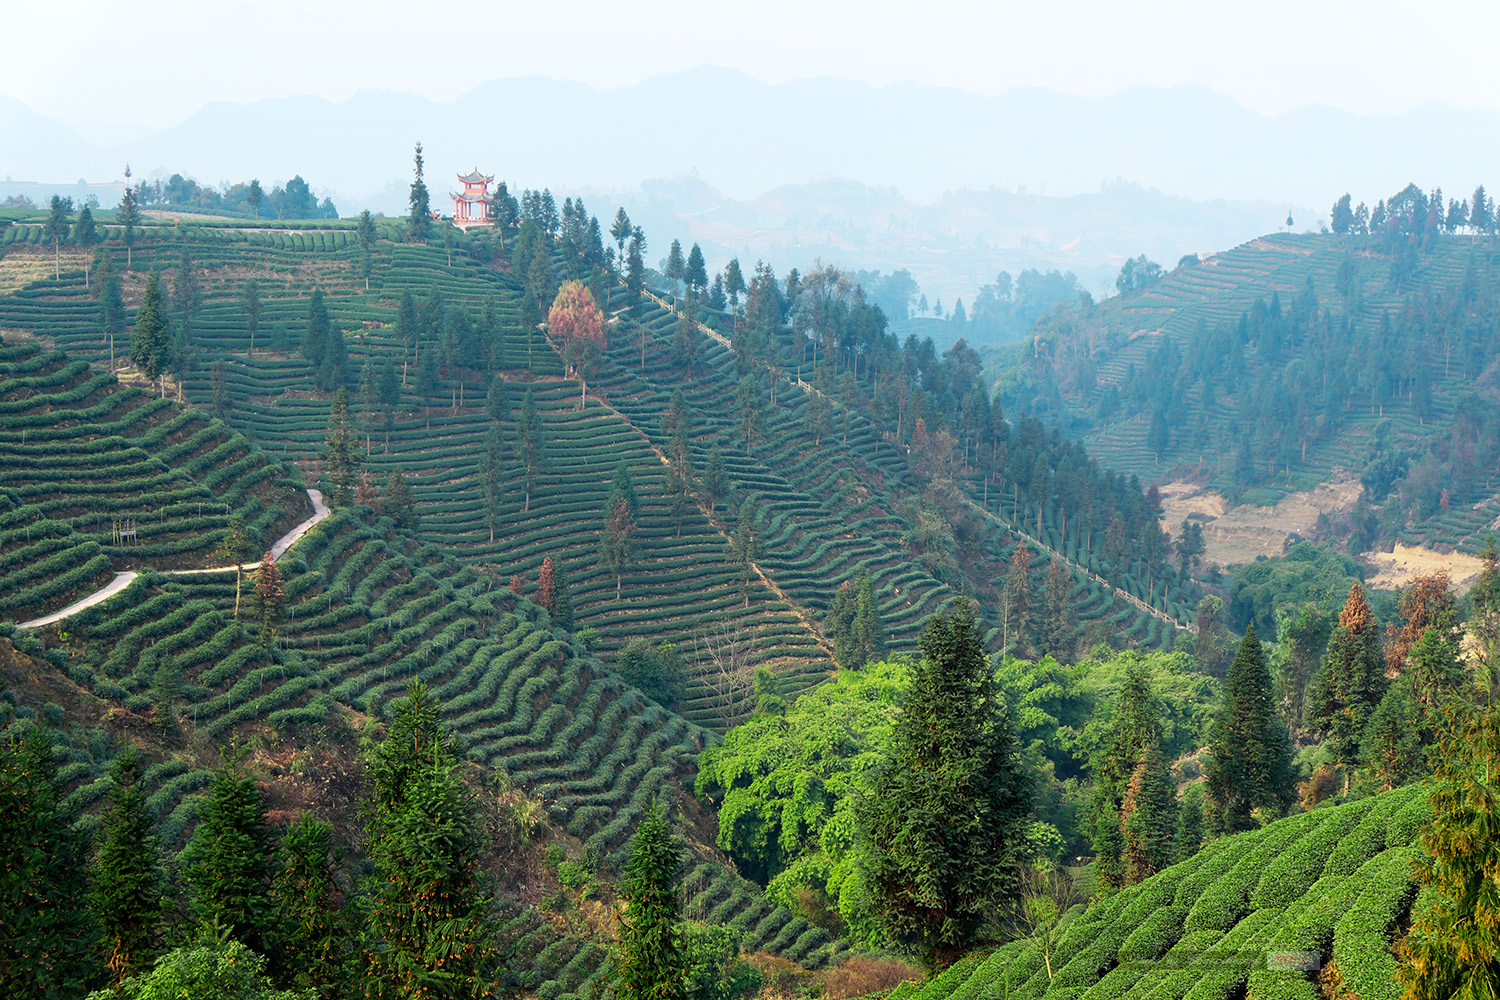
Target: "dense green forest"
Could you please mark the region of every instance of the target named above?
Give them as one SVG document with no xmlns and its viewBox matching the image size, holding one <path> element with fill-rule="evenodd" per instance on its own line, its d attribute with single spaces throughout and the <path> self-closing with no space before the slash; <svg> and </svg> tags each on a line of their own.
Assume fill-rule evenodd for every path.
<svg viewBox="0 0 1500 1000">
<path fill-rule="evenodd" d="M 1414 229 L 1411 191 L 1327 237 L 1269 237 L 1253 254 L 1296 250 L 1302 292 L 1208 323 L 1224 301 L 1206 292 L 1142 338 L 1125 321 L 1208 260 L 1164 274 L 1132 261 L 1119 300 L 1042 310 L 1077 283 L 1040 274 L 974 303 L 978 315 L 1041 315 L 1024 366 L 994 394 L 974 350 L 893 335 L 877 298 L 839 269 L 706 268 L 701 249 L 673 243 L 660 272 L 646 267 L 646 235 L 620 210 L 605 227 L 577 199 L 499 188 L 492 226 L 464 232 L 431 217 L 418 146 L 409 218 L 208 226 L 144 220 L 133 203 L 85 221 L 61 201 L 0 231 L 0 273 L 24 273 L 0 298 L 0 614 L 16 624 L 44 617 L 115 580 L 122 592 L 50 623 L 0 625 L 0 780 L 7 794 L 0 978 L 13 996 L 459 997 L 979 996 L 1447 996 L 1495 980 L 1487 845 L 1494 804 L 1466 798 L 1495 761 L 1500 549 L 1480 538 L 1483 573 L 1463 597 L 1441 573 L 1374 597 L 1336 544 L 1307 542 L 1205 590 L 1192 531 L 1169 536 L 1151 471 L 1183 450 L 1181 408 L 1251 462 L 1239 492 L 1291 486 L 1352 433 L 1371 435 L 1370 470 L 1406 457 L 1368 531 L 1422 531 L 1480 494 L 1479 473 L 1421 509 L 1411 484 L 1425 462 L 1457 477 L 1470 439 L 1462 364 L 1417 388 L 1455 316 L 1477 316 L 1478 362 L 1489 356 L 1489 263 L 1473 212 Z M 1278 385 L 1319 386 L 1307 453 L 1265 433 Z M 1378 389 L 1345 362 L 1426 332 L 1408 378 Z M 1159 403 L 1167 438 L 1143 466 L 1096 429 L 1152 420 Z M 1352 260 L 1345 307 L 1333 310 L 1306 261 Z M 1377 298 L 1371 267 L 1409 254 L 1413 264 Z M 1475 290 L 1458 305 L 1435 283 L 1440 261 Z M 1120 381 L 1074 401 L 1088 364 Z M 1363 326 L 1387 298 L 1403 309 Z"/>
</svg>

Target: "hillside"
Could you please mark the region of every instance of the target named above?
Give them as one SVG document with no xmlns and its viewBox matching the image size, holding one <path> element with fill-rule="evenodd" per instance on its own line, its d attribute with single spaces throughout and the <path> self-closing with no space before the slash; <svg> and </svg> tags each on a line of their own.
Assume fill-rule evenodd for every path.
<svg viewBox="0 0 1500 1000">
<path fill-rule="evenodd" d="M 973 468 L 961 472 L 975 505 L 949 506 L 964 563 L 953 570 L 934 570 L 913 559 L 911 503 L 924 500 L 926 479 L 911 472 L 905 446 L 868 396 L 836 397 L 834 409 L 848 411 L 848 432 L 825 435 L 811 426 L 810 389 L 783 367 L 760 387 L 763 409 L 753 447 L 738 439 L 733 399 L 742 380 L 740 355 L 722 339 L 697 331 L 695 358 L 686 365 L 676 349 L 678 316 L 657 299 L 631 310 L 623 286 L 609 293 L 618 328 L 590 380 L 586 406 L 578 410 L 579 386 L 541 335 L 525 336 L 521 316 L 527 293 L 512 260 L 479 239 L 462 237 L 452 257 L 437 247 L 381 242 L 373 254 L 368 293 L 353 232 L 325 223 L 274 231 L 233 223 L 157 227 L 135 249 L 136 271 L 123 273 L 126 303 L 133 306 L 147 272 L 173 280 L 187 249 L 204 290 L 179 378 L 186 399 L 221 411 L 228 424 L 314 480 L 327 431 L 329 393 L 316 364 L 290 350 L 307 328 L 308 295 L 319 287 L 348 351 L 341 382 L 350 390 L 362 433 L 361 466 L 379 484 L 399 468 L 417 494 L 421 535 L 504 582 L 517 573 L 530 582 L 546 555 L 557 561 L 573 588 L 578 628 L 596 628 L 600 650 L 608 659 L 635 635 L 670 641 L 698 663 L 682 709 L 701 724 L 722 727 L 748 692 L 748 670 L 761 663 L 786 674 L 791 694 L 830 669 L 821 619 L 840 584 L 862 569 L 870 575 L 892 648 L 909 648 L 922 619 L 942 603 L 956 583 L 993 602 L 1017 540 L 1026 541 L 1038 580 L 1054 552 L 1066 559 L 1078 637 L 1167 646 L 1194 601 L 1188 592 L 1163 593 L 1161 565 L 1112 567 L 1087 548 L 1083 521 L 1064 512 L 1038 534 L 1029 494 L 998 495 Z M 111 356 L 81 272 L 30 282 L 0 301 L 0 329 L 18 330 L 96 362 Z M 693 424 L 689 442 L 692 464 L 701 473 L 716 445 L 722 452 L 730 495 L 711 511 L 701 499 L 677 527 L 667 495 L 665 409 L 682 389 Z M 637 565 L 623 577 L 619 598 L 596 556 L 599 521 L 612 473 L 624 461 L 642 501 Z M 486 381 L 497 375 L 506 386 L 510 413 L 500 419 L 507 484 L 494 509 L 486 507 L 483 467 Z M 745 499 L 757 508 L 764 552 L 746 597 L 731 560 L 730 543 Z M 548 444 L 528 497 L 516 435 L 521 396 L 533 392 Z M 361 375 L 389 362 L 405 383 L 389 404 L 365 398 Z M 0 274 L 43 255 L 15 226 Z M 253 352 L 241 288 L 256 279 L 262 300 Z M 488 361 L 450 363 L 450 346 L 468 338 Z M 418 364 L 425 343 L 442 362 L 424 390 Z M 410 293 L 423 329 L 403 333 L 401 311 Z M 732 319 L 708 312 L 709 321 L 729 331 Z M 553 274 L 566 277 L 569 268 L 559 256 Z M 734 675 L 726 704 L 725 663 Z M 646 329 L 644 368 L 638 332 Z"/>
<path fill-rule="evenodd" d="M 1496 437 L 1493 425 L 1495 330 L 1500 280 L 1492 237 L 1417 230 L 1368 235 L 1271 235 L 1176 268 L 1142 290 L 1090 307 L 1059 311 L 1039 322 L 1030 352 L 1003 385 L 1003 397 L 1076 435 L 1100 461 L 1182 494 L 1206 486 L 1232 503 L 1264 504 L 1329 483 L 1351 482 L 1353 493 L 1316 502 L 1333 522 L 1315 526 L 1316 515 L 1283 521 L 1282 533 L 1338 530 L 1358 553 L 1380 541 L 1475 552 L 1500 516 L 1494 476 Z"/>
<path fill-rule="evenodd" d="M 352 727 L 384 715 L 412 678 L 421 678 L 444 703 L 444 720 L 474 765 L 503 772 L 515 788 L 538 801 L 554 834 L 606 873 L 617 872 L 640 810 L 654 796 L 682 799 L 712 734 L 641 696 L 535 605 L 437 549 L 393 530 L 392 522 L 338 510 L 277 561 L 289 595 L 282 635 L 269 647 L 257 642 L 248 613 L 236 619 L 236 577 L 232 566 L 183 574 L 168 569 L 216 539 L 224 514 L 192 533 L 195 517 L 186 500 L 158 506 L 161 538 L 127 550 L 138 575 L 122 593 L 42 631 L 0 625 L 5 700 L 62 727 L 54 740 L 60 777 L 90 830 L 109 784 L 103 773 L 124 736 L 148 748 L 150 808 L 167 849 L 180 850 L 192 829 L 216 764 L 212 747 L 258 734 L 270 754 L 269 800 L 293 808 L 313 795 L 340 824 L 352 822 L 357 788 L 332 778 L 350 771 Z M 122 446 L 118 434 L 93 433 L 85 418 L 94 391 L 146 403 L 178 463 L 163 476 L 187 497 L 221 495 L 235 481 L 205 442 L 216 433 L 243 452 L 243 492 L 282 467 L 199 413 L 84 374 L 61 354 L 23 345 L 0 347 L 0 400 L 20 399 L 45 370 L 72 374 L 84 388 L 36 395 L 36 407 L 0 410 L 0 466 L 19 469 L 22 430 L 35 454 L 71 447 L 72 462 L 29 462 L 32 503 L 9 512 L 67 542 L 68 521 L 38 519 L 33 508 L 76 488 L 73 469 L 114 468 L 127 486 L 134 466 L 117 460 Z M 816 967 L 841 951 L 825 932 L 769 902 L 705 852 L 692 866 L 687 904 L 740 932 L 747 950 L 762 949 Z M 554 924 L 522 911 L 506 928 L 536 986 L 591 997 L 602 981 L 606 953 L 584 928 L 560 935 Z M 52 585 L 64 599 L 85 585 L 59 570 L 6 595 L 28 595 L 21 607 L 44 608 L 47 599 L 32 595 Z M 320 759 L 329 770 L 317 791 L 301 769 L 274 765 L 298 759 Z M 265 533 L 302 511 L 290 495 L 274 517 L 259 515 Z M 32 582 L 23 566 L 8 560 L 6 581 Z M 88 551 L 114 552 L 85 537 Z"/>
<path fill-rule="evenodd" d="M 990 953 L 975 953 L 926 983 L 899 988 L 890 995 L 905 1000 L 939 1000 L 992 996 L 1014 998 L 1132 998 L 1216 1000 L 1250 996 L 1260 1000 L 1308 1000 L 1331 995 L 1377 1000 L 1399 996 L 1390 941 L 1407 922 L 1419 889 L 1411 865 L 1422 850 L 1416 840 L 1430 812 L 1421 789 L 1414 786 L 1276 821 L 1261 829 L 1213 841 L 1198 854 L 1073 915 L 1048 956 L 1030 938 L 1012 942 Z"/>
</svg>

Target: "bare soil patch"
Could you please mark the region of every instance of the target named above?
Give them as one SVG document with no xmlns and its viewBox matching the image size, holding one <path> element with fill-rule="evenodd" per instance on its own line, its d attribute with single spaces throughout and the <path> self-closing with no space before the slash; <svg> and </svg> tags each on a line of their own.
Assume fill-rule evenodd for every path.
<svg viewBox="0 0 1500 1000">
<path fill-rule="evenodd" d="M 1176 536 L 1184 519 L 1203 523 L 1205 547 L 1204 563 L 1215 563 L 1224 568 L 1249 562 L 1261 555 L 1272 556 L 1281 554 L 1288 534 L 1308 534 L 1315 526 L 1320 512 L 1334 513 L 1352 507 L 1364 487 L 1344 470 L 1335 470 L 1335 478 L 1313 490 L 1286 496 L 1274 506 L 1266 507 L 1246 505 L 1232 507 L 1221 494 L 1193 482 L 1173 481 L 1161 486 L 1166 529 Z"/>
<path fill-rule="evenodd" d="M 1482 569 L 1482 562 L 1475 556 L 1459 552 L 1444 553 L 1425 547 L 1396 544 L 1393 552 L 1370 551 L 1360 555 L 1359 559 L 1375 572 L 1367 581 L 1369 586 L 1378 589 L 1396 589 L 1406 585 L 1413 576 L 1444 571 L 1448 573 L 1456 591 L 1461 595 L 1466 594 L 1472 587 Z"/>
</svg>

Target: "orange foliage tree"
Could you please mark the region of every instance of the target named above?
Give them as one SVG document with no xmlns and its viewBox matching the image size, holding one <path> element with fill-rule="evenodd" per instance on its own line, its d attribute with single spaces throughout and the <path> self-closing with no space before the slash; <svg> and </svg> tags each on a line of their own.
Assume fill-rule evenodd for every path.
<svg viewBox="0 0 1500 1000">
<path fill-rule="evenodd" d="M 607 339 L 603 316 L 586 286 L 581 281 L 571 280 L 562 284 L 551 306 L 548 316 L 548 335 L 563 344 L 565 359 L 577 374 L 581 385 L 580 410 L 583 406 L 586 395 L 586 375 Z"/>
</svg>

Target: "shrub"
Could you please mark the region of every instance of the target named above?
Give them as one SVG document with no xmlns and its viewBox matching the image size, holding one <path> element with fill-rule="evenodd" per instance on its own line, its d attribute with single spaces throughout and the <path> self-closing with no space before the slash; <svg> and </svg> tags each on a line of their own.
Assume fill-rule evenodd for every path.
<svg viewBox="0 0 1500 1000">
<path fill-rule="evenodd" d="M 857 955 L 847 959 L 826 975 L 823 982 L 825 1000 L 845 1000 L 894 989 L 899 983 L 920 981 L 922 977 L 918 970 L 899 959 Z"/>
</svg>

